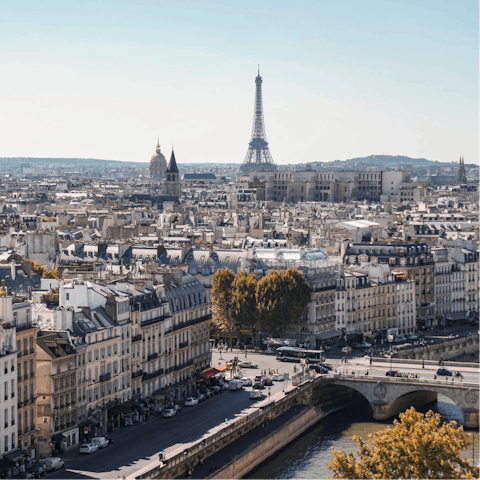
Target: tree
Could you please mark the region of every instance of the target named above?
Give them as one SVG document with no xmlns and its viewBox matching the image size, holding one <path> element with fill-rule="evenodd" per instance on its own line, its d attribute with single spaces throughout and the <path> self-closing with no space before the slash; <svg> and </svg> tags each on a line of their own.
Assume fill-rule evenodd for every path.
<svg viewBox="0 0 480 480">
<path fill-rule="evenodd" d="M 271 271 L 258 282 L 256 294 L 257 307 L 262 328 L 269 331 L 275 335 L 281 335 L 288 326 L 299 322 L 301 315 L 303 315 L 311 297 L 311 291 L 303 276 L 295 268 L 290 268 L 286 270 L 275 270 Z"/>
<path fill-rule="evenodd" d="M 249 273 L 242 271 L 236 274 L 233 282 L 232 303 L 232 310 L 234 322 L 248 327 L 252 332 L 253 347 L 255 345 L 255 331 L 258 330 L 258 316 L 256 302 L 256 291 L 258 280 L 254 273 Z"/>
<path fill-rule="evenodd" d="M 212 296 L 212 318 L 222 331 L 227 330 L 230 332 L 230 349 L 232 346 L 232 332 L 234 323 L 232 307 L 234 273 L 228 268 L 223 268 L 215 273 L 212 278 L 212 288 L 211 292 Z"/>
<path fill-rule="evenodd" d="M 430 411 L 423 415 L 412 407 L 399 415 L 400 420 L 394 420 L 394 426 L 368 435 L 368 442 L 364 442 L 360 436 L 354 436 L 358 449 L 355 455 L 351 451 L 347 454 L 342 450 L 332 448 L 333 458 L 328 465 L 333 474 L 330 478 L 367 479 L 395 479 L 399 478 L 430 479 L 446 478 L 451 479 L 479 479 L 479 468 L 475 466 L 465 457 L 460 456 L 471 434 L 465 434 L 462 427 L 457 427 L 456 422 L 442 423 L 440 415 Z"/>
<path fill-rule="evenodd" d="M 54 270 L 45 270 L 42 275 L 42 278 L 48 278 L 52 279 L 56 278 L 60 278 L 60 268 L 58 265 L 57 268 Z"/>
<path fill-rule="evenodd" d="M 28 259 L 24 260 L 31 263 L 31 267 L 33 271 L 40 275 L 42 278 L 47 271 L 47 270 L 43 265 L 36 261 L 32 261 Z"/>
</svg>

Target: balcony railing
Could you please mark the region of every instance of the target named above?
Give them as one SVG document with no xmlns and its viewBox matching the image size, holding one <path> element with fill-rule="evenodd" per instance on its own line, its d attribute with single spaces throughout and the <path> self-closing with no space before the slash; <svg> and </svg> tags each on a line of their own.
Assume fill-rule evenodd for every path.
<svg viewBox="0 0 480 480">
<path fill-rule="evenodd" d="M 155 360 L 157 357 L 158 359 L 158 353 L 151 353 L 153 354 L 149 354 L 147 358 L 148 361 Z"/>
<path fill-rule="evenodd" d="M 163 374 L 164 373 L 164 369 L 163 368 L 154 372 L 148 373 L 144 373 L 142 379 L 143 381 L 153 379 L 151 378 L 155 378 Z"/>
<path fill-rule="evenodd" d="M 205 316 L 194 319 L 175 325 L 173 325 L 173 331 L 175 331 L 206 321 L 210 320 L 213 316 L 210 314 Z"/>
<path fill-rule="evenodd" d="M 179 347 L 180 349 L 188 347 L 189 344 L 188 339 L 187 341 L 179 343 Z"/>
<path fill-rule="evenodd" d="M 166 319 L 172 317 L 169 315 L 163 315 L 161 316 L 160 316 L 142 321 L 141 320 L 140 326 L 143 327 L 157 323 L 164 321 Z"/>
<path fill-rule="evenodd" d="M 139 371 L 132 373 L 132 378 L 136 378 L 143 375 L 143 370 L 139 370 Z"/>
<path fill-rule="evenodd" d="M 102 375 L 100 375 L 99 380 L 101 382 L 105 382 L 111 379 L 111 373 L 109 372 Z"/>
<path fill-rule="evenodd" d="M 186 362 L 178 365 L 175 365 L 174 368 L 175 371 L 179 371 L 192 365 L 193 365 L 193 360 L 190 360 Z"/>
<path fill-rule="evenodd" d="M 141 341 L 142 339 L 142 334 L 139 334 L 132 337 L 132 343 Z"/>
</svg>

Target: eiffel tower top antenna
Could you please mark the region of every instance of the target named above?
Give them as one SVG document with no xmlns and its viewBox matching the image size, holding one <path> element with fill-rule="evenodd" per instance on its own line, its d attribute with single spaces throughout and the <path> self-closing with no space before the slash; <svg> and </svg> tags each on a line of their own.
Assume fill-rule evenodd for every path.
<svg viewBox="0 0 480 480">
<path fill-rule="evenodd" d="M 259 73 L 259 63 L 258 66 L 258 74 L 255 80 L 256 89 L 255 90 L 254 117 L 252 132 L 247 152 L 243 163 L 240 167 L 240 172 L 245 174 L 253 171 L 257 171 L 262 169 L 267 170 L 277 170 L 277 167 L 273 161 L 268 145 L 265 132 L 262 95 L 262 78 Z"/>
</svg>

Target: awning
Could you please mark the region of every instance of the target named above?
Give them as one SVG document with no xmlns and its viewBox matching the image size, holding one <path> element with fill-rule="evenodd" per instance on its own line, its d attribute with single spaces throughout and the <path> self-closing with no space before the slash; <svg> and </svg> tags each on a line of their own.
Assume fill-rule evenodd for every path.
<svg viewBox="0 0 480 480">
<path fill-rule="evenodd" d="M 338 330 L 329 330 L 331 331 L 317 333 L 316 336 L 317 338 L 321 339 L 326 338 L 330 338 L 340 336 L 342 335 L 342 332 Z"/>
<path fill-rule="evenodd" d="M 52 437 L 52 440 L 57 442 L 61 442 L 65 439 L 67 438 L 65 436 L 61 434 L 57 434 Z"/>
<path fill-rule="evenodd" d="M 109 414 L 118 415 L 120 415 L 124 413 L 128 410 L 128 408 L 122 405 L 117 405 L 108 409 Z"/>
<path fill-rule="evenodd" d="M 224 372 L 226 370 L 225 367 L 213 367 L 219 372 Z"/>
<path fill-rule="evenodd" d="M 6 459 L 14 464 L 23 458 L 27 458 L 28 454 L 22 450 L 18 449 L 14 450 L 14 451 L 7 453 L 3 455 L 3 458 Z M 64 439 L 63 435 L 61 435 Z"/>
<path fill-rule="evenodd" d="M 215 375 L 217 373 L 217 369 L 213 367 L 210 367 L 205 370 L 200 374 L 204 379 L 208 379 Z"/>
<path fill-rule="evenodd" d="M 79 423 L 79 428 L 82 429 L 89 426 L 90 425 L 97 425 L 101 424 L 101 421 L 96 418 L 92 417 L 92 418 L 87 419 Z"/>
</svg>

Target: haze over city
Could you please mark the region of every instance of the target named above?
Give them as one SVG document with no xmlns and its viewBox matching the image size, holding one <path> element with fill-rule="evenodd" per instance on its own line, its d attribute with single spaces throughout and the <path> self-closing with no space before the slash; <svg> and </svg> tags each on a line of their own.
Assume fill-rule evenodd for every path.
<svg viewBox="0 0 480 480">
<path fill-rule="evenodd" d="M 166 156 L 174 145 L 178 163 L 242 163 L 251 134 L 257 64 L 262 77 L 266 134 L 275 164 L 339 160 L 376 154 L 404 155 L 448 162 L 463 155 L 466 163 L 478 163 L 478 2 L 348 1 L 337 2 L 163 2 L 87 2 L 29 1 L 3 2 L 0 8 L 0 25 L 3 32 L 0 53 L 2 103 L 0 157 L 75 157 L 147 162 L 155 150 L 157 137 Z"/>
</svg>

